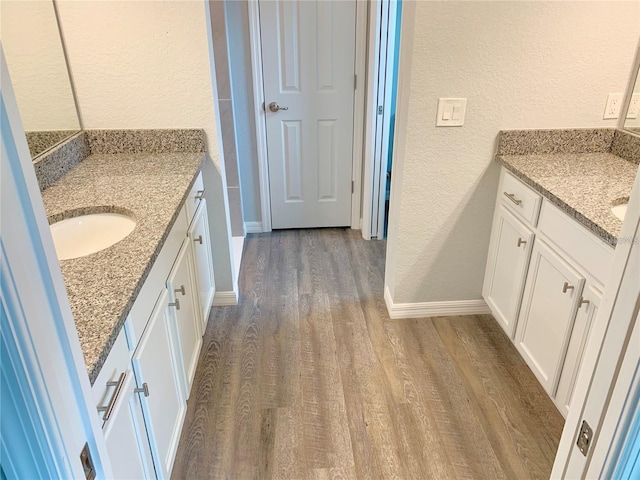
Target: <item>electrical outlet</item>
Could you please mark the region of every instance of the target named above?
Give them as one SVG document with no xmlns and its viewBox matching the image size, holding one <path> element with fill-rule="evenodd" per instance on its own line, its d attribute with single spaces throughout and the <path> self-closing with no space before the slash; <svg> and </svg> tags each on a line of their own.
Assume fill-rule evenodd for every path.
<svg viewBox="0 0 640 480">
<path fill-rule="evenodd" d="M 640 93 L 633 93 L 629 106 L 626 117 L 628 119 L 637 119 L 640 112 Z"/>
<path fill-rule="evenodd" d="M 616 119 L 619 117 L 623 94 L 619 93 L 610 93 L 608 96 L 604 114 L 603 119 Z"/>
</svg>

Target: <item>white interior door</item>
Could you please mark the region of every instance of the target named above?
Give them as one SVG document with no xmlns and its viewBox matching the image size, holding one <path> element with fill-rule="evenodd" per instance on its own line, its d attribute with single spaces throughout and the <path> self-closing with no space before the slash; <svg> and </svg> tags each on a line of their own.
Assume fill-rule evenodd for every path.
<svg viewBox="0 0 640 480">
<path fill-rule="evenodd" d="M 269 177 L 272 228 L 293 228 L 347 226 L 351 223 L 351 200 L 355 41 L 356 1 L 260 0 L 260 18 Z"/>
</svg>

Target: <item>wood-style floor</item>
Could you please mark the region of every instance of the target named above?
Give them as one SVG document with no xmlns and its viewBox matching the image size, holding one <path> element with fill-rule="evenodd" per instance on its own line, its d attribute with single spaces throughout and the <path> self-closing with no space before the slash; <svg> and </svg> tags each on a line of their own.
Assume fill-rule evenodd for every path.
<svg viewBox="0 0 640 480">
<path fill-rule="evenodd" d="M 236 307 L 214 308 L 207 328 L 173 472 L 174 479 L 521 479 L 548 478 L 564 421 L 492 316 L 477 316 L 390 320 L 383 299 L 384 241 L 363 241 L 356 230 L 340 229 L 278 231 L 247 237 L 240 278 L 240 304 Z"/>
</svg>

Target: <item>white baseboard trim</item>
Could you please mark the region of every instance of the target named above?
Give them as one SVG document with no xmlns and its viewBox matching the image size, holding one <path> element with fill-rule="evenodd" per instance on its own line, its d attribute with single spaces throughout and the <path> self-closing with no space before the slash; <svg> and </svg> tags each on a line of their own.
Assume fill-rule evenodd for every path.
<svg viewBox="0 0 640 480">
<path fill-rule="evenodd" d="M 491 310 L 484 300 L 470 300 L 412 303 L 394 303 L 389 290 L 385 285 L 384 297 L 388 312 L 391 319 L 432 317 L 439 316 L 452 316 L 467 315 L 490 314 Z"/>
<path fill-rule="evenodd" d="M 212 306 L 216 307 L 217 306 L 234 306 L 238 304 L 238 294 L 233 291 L 216 291 L 213 300 Z"/>
<path fill-rule="evenodd" d="M 244 222 L 245 231 L 247 234 L 252 233 L 263 233 L 263 223 L 260 221 L 251 221 L 247 222 Z"/>
</svg>

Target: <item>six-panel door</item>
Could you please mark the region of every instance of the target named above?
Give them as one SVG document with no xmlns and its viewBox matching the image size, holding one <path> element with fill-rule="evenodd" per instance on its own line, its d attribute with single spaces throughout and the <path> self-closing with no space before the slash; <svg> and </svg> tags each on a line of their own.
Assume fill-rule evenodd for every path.
<svg viewBox="0 0 640 480">
<path fill-rule="evenodd" d="M 538 238 L 534 245 L 526 283 L 523 301 L 518 321 L 515 340 L 516 347 L 549 395 L 554 396 L 558 378 L 561 370 L 579 299 L 582 293 L 585 279 L 544 242 Z"/>
<path fill-rule="evenodd" d="M 534 233 L 508 211 L 503 205 L 499 204 L 496 211 L 496 216 L 483 288 L 483 295 L 487 303 L 491 308 L 496 319 L 508 336 L 512 338 L 515 330 L 515 326 L 520 305 L 534 237 Z"/>
</svg>

